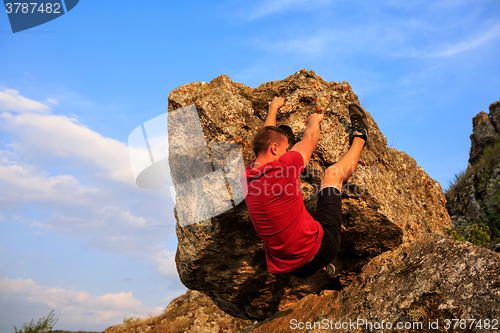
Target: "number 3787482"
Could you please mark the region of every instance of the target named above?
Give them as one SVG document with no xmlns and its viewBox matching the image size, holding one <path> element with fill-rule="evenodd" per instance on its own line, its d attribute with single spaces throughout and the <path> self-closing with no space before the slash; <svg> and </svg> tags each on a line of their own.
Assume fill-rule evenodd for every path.
<svg viewBox="0 0 500 333">
<path fill-rule="evenodd" d="M 60 3 L 45 3 L 6 3 L 6 11 L 8 14 L 13 13 L 21 13 L 25 14 L 32 13 L 43 13 L 52 14 L 50 13 L 60 14 L 61 7 Z"/>
</svg>

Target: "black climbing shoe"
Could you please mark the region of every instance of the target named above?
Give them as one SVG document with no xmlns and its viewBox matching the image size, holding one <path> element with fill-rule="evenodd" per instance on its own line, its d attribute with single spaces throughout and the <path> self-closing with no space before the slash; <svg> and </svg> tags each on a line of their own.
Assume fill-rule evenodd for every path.
<svg viewBox="0 0 500 333">
<path fill-rule="evenodd" d="M 368 131 L 367 120 L 365 112 L 362 107 L 355 103 L 351 103 L 349 106 L 349 113 L 353 132 L 350 136 L 350 142 L 351 146 L 354 137 L 358 137 L 362 138 L 365 142 L 364 146 L 366 146 L 368 141 Z"/>
<path fill-rule="evenodd" d="M 330 263 L 326 267 L 322 268 L 319 272 L 322 274 L 329 276 L 333 276 L 335 273 L 335 269 L 334 265 Z"/>
</svg>

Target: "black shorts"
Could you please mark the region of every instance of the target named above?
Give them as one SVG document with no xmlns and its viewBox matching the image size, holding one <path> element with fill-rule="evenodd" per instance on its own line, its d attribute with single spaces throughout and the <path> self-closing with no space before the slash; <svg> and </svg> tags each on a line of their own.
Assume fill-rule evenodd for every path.
<svg viewBox="0 0 500 333">
<path fill-rule="evenodd" d="M 301 277 L 306 277 L 313 274 L 333 261 L 339 249 L 341 234 L 341 218 L 342 212 L 341 197 L 341 193 L 336 187 L 325 187 L 319 192 L 317 208 L 313 218 L 320 223 L 324 232 L 320 247 L 313 259 L 309 262 L 291 272 L 294 276 Z"/>
</svg>

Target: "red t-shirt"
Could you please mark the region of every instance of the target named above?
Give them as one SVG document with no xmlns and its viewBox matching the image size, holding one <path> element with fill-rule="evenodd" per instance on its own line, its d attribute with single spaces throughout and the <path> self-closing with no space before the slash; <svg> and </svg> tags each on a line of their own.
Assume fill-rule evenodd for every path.
<svg viewBox="0 0 500 333">
<path fill-rule="evenodd" d="M 301 195 L 298 176 L 304 168 L 302 155 L 297 150 L 286 153 L 276 160 L 253 170 L 254 161 L 248 165 L 241 177 L 246 202 L 251 220 L 256 231 L 264 241 L 266 252 L 266 258 L 269 272 L 274 274 L 289 272 L 303 265 L 312 259 L 320 247 L 323 235 L 323 230 L 319 223 L 313 219 L 306 209 Z"/>
</svg>

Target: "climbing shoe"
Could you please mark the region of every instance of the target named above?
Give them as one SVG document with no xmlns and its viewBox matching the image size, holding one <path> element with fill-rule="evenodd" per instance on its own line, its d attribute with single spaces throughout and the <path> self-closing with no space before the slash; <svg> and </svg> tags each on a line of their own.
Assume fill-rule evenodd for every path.
<svg viewBox="0 0 500 333">
<path fill-rule="evenodd" d="M 362 138 L 365 142 L 364 146 L 366 146 L 368 141 L 368 131 L 367 120 L 365 112 L 362 107 L 355 103 L 351 103 L 349 106 L 349 113 L 351 121 L 352 131 L 350 135 L 350 144 L 352 145 L 353 140 L 356 136 Z"/>
<path fill-rule="evenodd" d="M 335 273 L 335 269 L 334 265 L 330 263 L 326 267 L 322 268 L 319 272 L 322 274 L 329 276 L 333 276 Z"/>
</svg>

